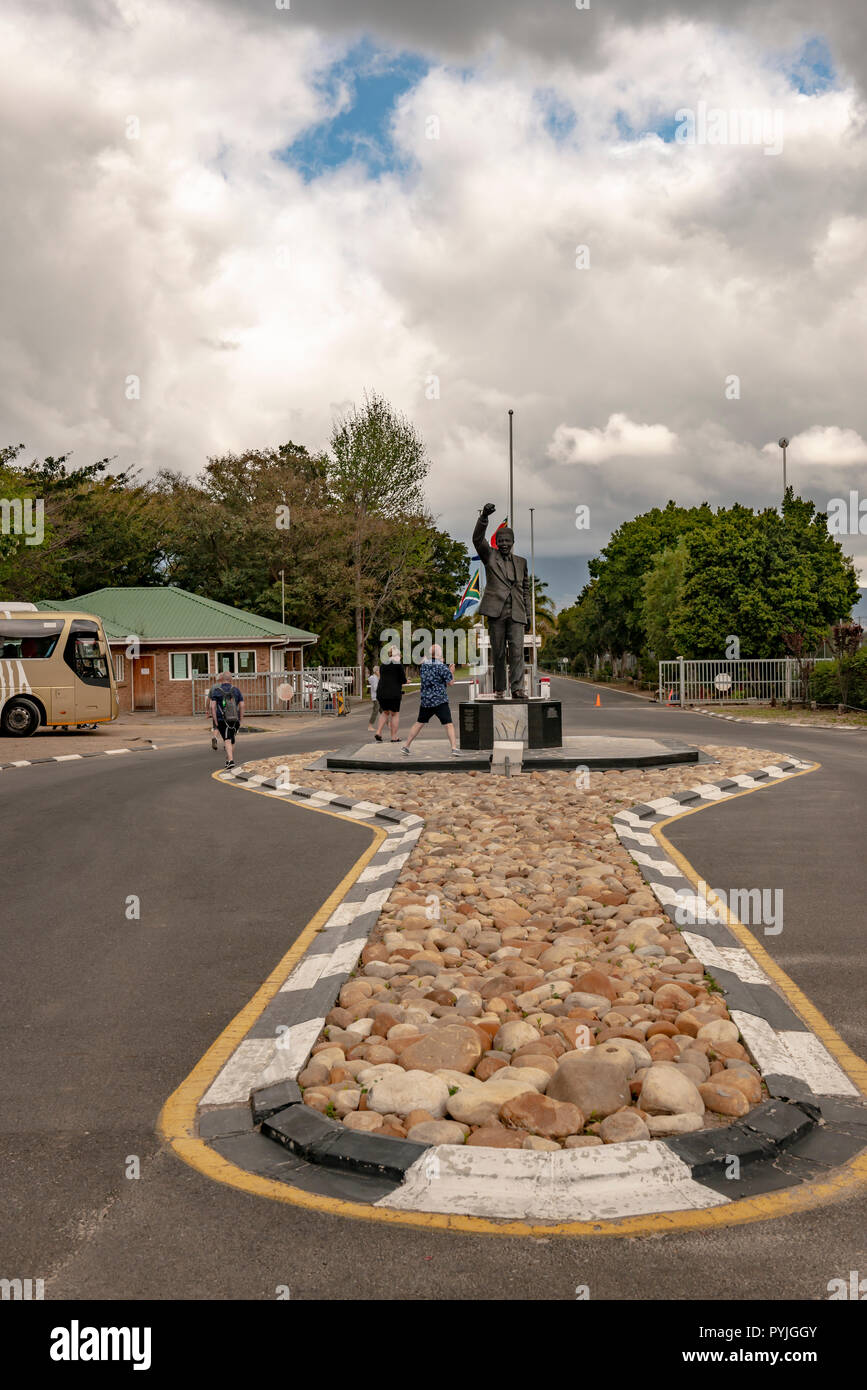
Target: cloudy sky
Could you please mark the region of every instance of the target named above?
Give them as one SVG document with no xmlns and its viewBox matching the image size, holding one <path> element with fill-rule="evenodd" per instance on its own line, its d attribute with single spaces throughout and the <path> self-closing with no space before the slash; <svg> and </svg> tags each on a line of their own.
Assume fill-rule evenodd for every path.
<svg viewBox="0 0 867 1390">
<path fill-rule="evenodd" d="M 324 448 L 336 413 L 376 388 L 415 419 L 432 455 L 429 502 L 445 527 L 466 541 L 481 502 L 506 503 L 507 408 L 515 408 L 517 548 L 528 551 L 528 507 L 535 506 L 538 566 L 562 603 L 585 581 L 586 563 L 620 522 L 657 503 L 772 504 L 781 494 L 780 435 L 789 436 L 789 480 L 824 509 L 832 497 L 867 499 L 867 395 L 863 385 L 867 299 L 867 34 L 862 1 L 592 0 L 588 9 L 564 0 L 285 0 L 85 0 L 52 8 L 6 0 L 0 20 L 4 68 L 0 170 L 5 197 L 0 330 L 0 442 L 25 443 L 31 456 L 73 450 L 79 464 L 112 453 L 121 464 L 199 472 L 209 454 L 294 441 Z M 855 521 L 844 545 L 867 573 L 867 540 Z M 589 507 L 589 529 L 575 528 L 579 506 Z"/>
</svg>

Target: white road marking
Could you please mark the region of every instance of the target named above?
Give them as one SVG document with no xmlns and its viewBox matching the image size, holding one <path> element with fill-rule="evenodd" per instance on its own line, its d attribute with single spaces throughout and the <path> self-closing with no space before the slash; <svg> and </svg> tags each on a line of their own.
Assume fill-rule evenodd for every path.
<svg viewBox="0 0 867 1390">
<path fill-rule="evenodd" d="M 401 1186 L 374 1204 L 381 1208 L 442 1212 L 532 1221 L 602 1220 L 662 1211 L 698 1209 L 728 1204 L 729 1199 L 694 1181 L 689 1167 L 666 1145 L 653 1140 L 550 1153 L 443 1145 L 429 1151 L 411 1166 Z"/>
</svg>

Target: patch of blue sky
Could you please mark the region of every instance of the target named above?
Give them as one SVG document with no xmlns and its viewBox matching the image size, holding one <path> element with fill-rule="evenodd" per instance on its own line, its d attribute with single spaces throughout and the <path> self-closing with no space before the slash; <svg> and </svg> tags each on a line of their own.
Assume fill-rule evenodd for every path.
<svg viewBox="0 0 867 1390">
<path fill-rule="evenodd" d="M 813 35 L 803 45 L 795 57 L 784 60 L 784 67 L 788 72 L 791 83 L 798 91 L 806 95 L 812 95 L 832 89 L 837 83 L 837 73 L 828 44 L 821 35 Z"/>
<path fill-rule="evenodd" d="M 553 89 L 547 88 L 535 92 L 535 100 L 542 113 L 543 127 L 555 142 L 561 143 L 569 139 L 575 131 L 577 124 L 577 115 L 572 105 L 564 100 Z"/>
<path fill-rule="evenodd" d="M 404 168 L 404 163 L 392 140 L 391 123 L 397 102 L 425 76 L 429 68 L 427 60 L 416 54 L 387 52 L 377 48 L 367 39 L 356 45 L 317 77 L 316 83 L 328 105 L 339 110 L 306 130 L 289 146 L 278 153 L 278 157 L 299 170 L 307 182 L 350 161 L 357 161 L 365 165 L 371 176 Z"/>
</svg>

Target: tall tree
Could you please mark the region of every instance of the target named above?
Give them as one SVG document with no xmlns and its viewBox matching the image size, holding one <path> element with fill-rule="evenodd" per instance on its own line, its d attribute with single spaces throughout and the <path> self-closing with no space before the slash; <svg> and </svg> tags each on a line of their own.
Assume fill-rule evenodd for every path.
<svg viewBox="0 0 867 1390">
<path fill-rule="evenodd" d="M 347 516 L 355 629 L 356 664 L 363 665 L 367 635 L 401 589 L 409 568 L 423 566 L 430 556 L 419 526 L 426 518 L 423 485 L 429 466 L 423 441 L 409 421 L 377 393 L 366 394 L 362 409 L 353 408 L 333 429 L 327 470 L 328 486 L 341 511 Z"/>
</svg>

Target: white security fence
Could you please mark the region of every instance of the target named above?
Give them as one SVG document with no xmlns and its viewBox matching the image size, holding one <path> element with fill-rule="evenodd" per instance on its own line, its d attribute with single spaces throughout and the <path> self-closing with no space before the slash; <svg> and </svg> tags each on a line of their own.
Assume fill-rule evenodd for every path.
<svg viewBox="0 0 867 1390">
<path fill-rule="evenodd" d="M 659 702 L 675 704 L 722 704 L 769 703 L 771 699 L 800 701 L 803 697 L 801 678 L 797 662 L 792 658 L 776 659 L 700 660 L 679 659 L 659 662 Z"/>
<path fill-rule="evenodd" d="M 232 683 L 243 693 L 245 715 L 282 713 L 331 715 L 346 712 L 348 699 L 362 697 L 361 674 L 359 667 L 311 667 L 302 671 L 260 672 L 253 676 L 232 676 Z M 217 674 L 193 679 L 193 714 L 208 713 L 210 691 L 221 679 Z"/>
</svg>

